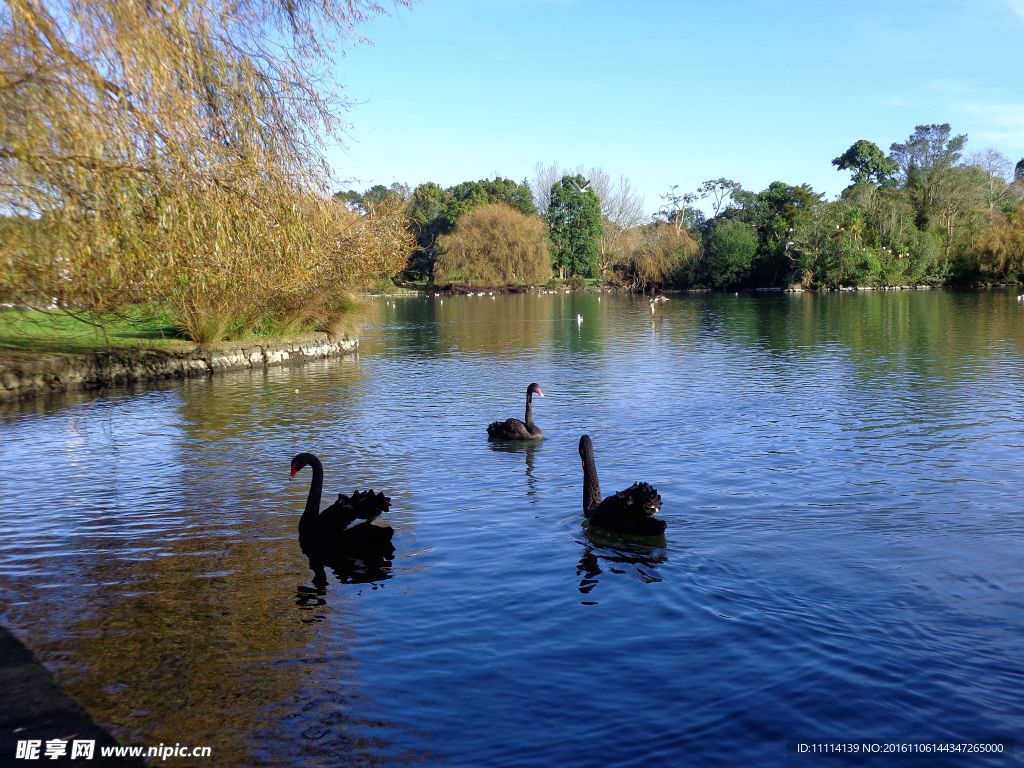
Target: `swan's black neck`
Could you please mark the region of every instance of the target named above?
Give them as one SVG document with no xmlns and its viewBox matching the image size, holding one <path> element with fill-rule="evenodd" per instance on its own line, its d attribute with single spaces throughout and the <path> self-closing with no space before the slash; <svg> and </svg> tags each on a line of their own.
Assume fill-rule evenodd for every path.
<svg viewBox="0 0 1024 768">
<path fill-rule="evenodd" d="M 323 485 L 323 469 L 322 464 L 316 456 L 311 454 L 304 454 L 305 462 L 312 467 L 313 475 L 305 508 L 299 522 L 299 529 L 301 533 L 314 523 L 318 517 Z"/>
<path fill-rule="evenodd" d="M 589 513 L 600 504 L 602 499 L 592 443 L 588 435 L 581 436 L 579 448 L 583 469 L 583 507 L 585 515 Z"/>
<path fill-rule="evenodd" d="M 532 389 L 528 388 L 526 396 L 526 403 L 524 423 L 529 431 L 532 432 L 537 428 L 533 421 L 532 412 L 532 400 L 533 394 Z"/>
</svg>

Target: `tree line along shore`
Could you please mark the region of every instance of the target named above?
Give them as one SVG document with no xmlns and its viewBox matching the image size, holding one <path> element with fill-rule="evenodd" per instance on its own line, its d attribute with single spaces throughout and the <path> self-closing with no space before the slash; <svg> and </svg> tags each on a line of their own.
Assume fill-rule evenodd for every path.
<svg viewBox="0 0 1024 768">
<path fill-rule="evenodd" d="M 707 180 L 689 192 L 673 186 L 652 218 L 626 176 L 613 179 L 601 170 L 538 165 L 533 180 L 485 179 L 444 187 L 433 182 L 339 192 L 323 159 L 327 142 L 342 135 L 340 116 L 348 106 L 342 88 L 320 77 L 338 39 L 358 39 L 357 27 L 384 10 L 374 0 L 326 0 L 314 4 L 256 0 L 154 5 L 105 0 L 69 6 L 53 0 L 10 0 L 0 13 L 0 351 L 170 343 L 181 339 L 204 345 L 240 339 L 286 337 L 318 330 L 336 338 L 352 331 L 368 310 L 357 294 L 401 282 L 435 290 L 521 289 L 557 283 L 574 289 L 595 282 L 634 291 L 669 289 L 837 288 L 906 285 L 962 285 L 1018 281 L 1024 272 L 1024 159 L 1015 165 L 993 150 L 967 153 L 967 139 L 944 124 L 922 125 L 887 151 L 860 139 L 831 162 L 853 182 L 831 201 L 805 184 L 777 181 L 756 193 L 727 178 Z"/>
<path fill-rule="evenodd" d="M 1015 165 L 993 149 L 966 154 L 967 135 L 954 135 L 949 124 L 918 125 L 905 142 L 892 144 L 887 154 L 871 141 L 859 140 L 831 161 L 838 171 L 851 173 L 851 184 L 833 201 L 806 185 L 776 181 L 757 193 L 727 178 L 709 179 L 690 192 L 674 187 L 661 197 L 661 209 L 652 217 L 644 217 L 644 203 L 625 176 L 613 181 L 601 168 L 560 170 L 557 165 L 537 165 L 533 179 L 519 182 L 503 178 L 468 181 L 446 188 L 430 181 L 412 188 L 399 184 L 338 192 L 333 197 L 355 212 L 365 213 L 386 202 L 402 205 L 416 244 L 402 277 L 440 288 L 461 289 L 534 286 L 563 281 L 581 286 L 586 279 L 637 291 L 664 289 L 825 289 L 1018 283 L 1024 273 L 1024 158 Z"/>
</svg>

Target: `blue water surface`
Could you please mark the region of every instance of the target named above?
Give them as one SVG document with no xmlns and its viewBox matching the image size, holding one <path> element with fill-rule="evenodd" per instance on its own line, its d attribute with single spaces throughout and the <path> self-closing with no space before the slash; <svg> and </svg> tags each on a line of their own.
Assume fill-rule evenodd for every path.
<svg viewBox="0 0 1024 768">
<path fill-rule="evenodd" d="M 358 358 L 10 405 L 0 418 L 4 472 L 0 513 L 0 620 L 29 645 L 97 719 L 126 743 L 210 745 L 216 766 L 451 765 L 455 766 L 1020 765 L 1024 706 L 1024 311 L 1009 291 L 758 296 L 680 295 L 651 312 L 647 301 L 609 294 L 381 298 Z M 310 450 L 324 460 L 327 494 L 372 486 L 391 495 L 396 555 L 391 567 L 368 581 L 341 571 L 319 583 L 298 546 L 296 530 L 310 475 L 288 482 L 289 458 Z M 643 479 L 658 487 L 668 528 L 663 547 L 590 535 L 581 527 L 582 479 L 576 442 L 590 433 L 606 494 Z M 1009 751 L 989 756 L 954 754 L 800 757 L 797 742 L 1002 743 Z M 484 428 L 492 420 L 521 416 L 526 387 L 535 380 L 544 389 L 534 413 L 547 438 L 530 447 L 488 443 Z"/>
</svg>

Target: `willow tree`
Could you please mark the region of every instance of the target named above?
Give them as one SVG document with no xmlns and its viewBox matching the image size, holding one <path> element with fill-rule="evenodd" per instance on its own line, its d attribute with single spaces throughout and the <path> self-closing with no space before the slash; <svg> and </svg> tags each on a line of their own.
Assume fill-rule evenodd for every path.
<svg viewBox="0 0 1024 768">
<path fill-rule="evenodd" d="M 250 324 L 256 316 L 305 312 L 313 305 L 329 312 L 343 288 L 401 269 L 411 244 L 396 206 L 358 216 L 327 197 L 329 172 L 322 158 L 325 141 L 338 133 L 344 101 L 323 82 L 322 69 L 330 63 L 329 39 L 354 33 L 355 25 L 381 10 L 373 0 L 7 0 L 0 10 L 0 207 L 9 235 L 0 246 L 0 293 L 8 301 L 30 304 L 55 297 L 62 306 L 103 312 L 130 303 L 169 299 L 192 336 L 217 337 L 218 317 L 225 328 Z M 196 333 L 211 320 L 215 330 Z"/>
<path fill-rule="evenodd" d="M 438 242 L 440 253 L 435 266 L 435 283 L 449 283 L 460 281 L 472 287 L 499 287 L 515 285 L 537 285 L 546 283 L 551 277 L 546 234 L 543 221 L 538 216 L 528 216 L 505 204 L 495 203 L 482 206 L 461 217 L 452 233 L 441 237 Z"/>
</svg>

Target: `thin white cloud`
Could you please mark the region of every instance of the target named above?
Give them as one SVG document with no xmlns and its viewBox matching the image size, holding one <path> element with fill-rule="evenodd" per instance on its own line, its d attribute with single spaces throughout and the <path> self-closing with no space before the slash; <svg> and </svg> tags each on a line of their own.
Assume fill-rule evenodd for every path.
<svg viewBox="0 0 1024 768">
<path fill-rule="evenodd" d="M 1018 16 L 1024 22 L 1024 0 L 1005 0 L 1006 4 L 1012 12 Z"/>
<path fill-rule="evenodd" d="M 972 135 L 972 139 L 978 138 L 987 143 L 1014 148 L 1024 147 L 1024 103 L 971 103 L 962 105 L 963 110 L 984 126 Z"/>
</svg>

